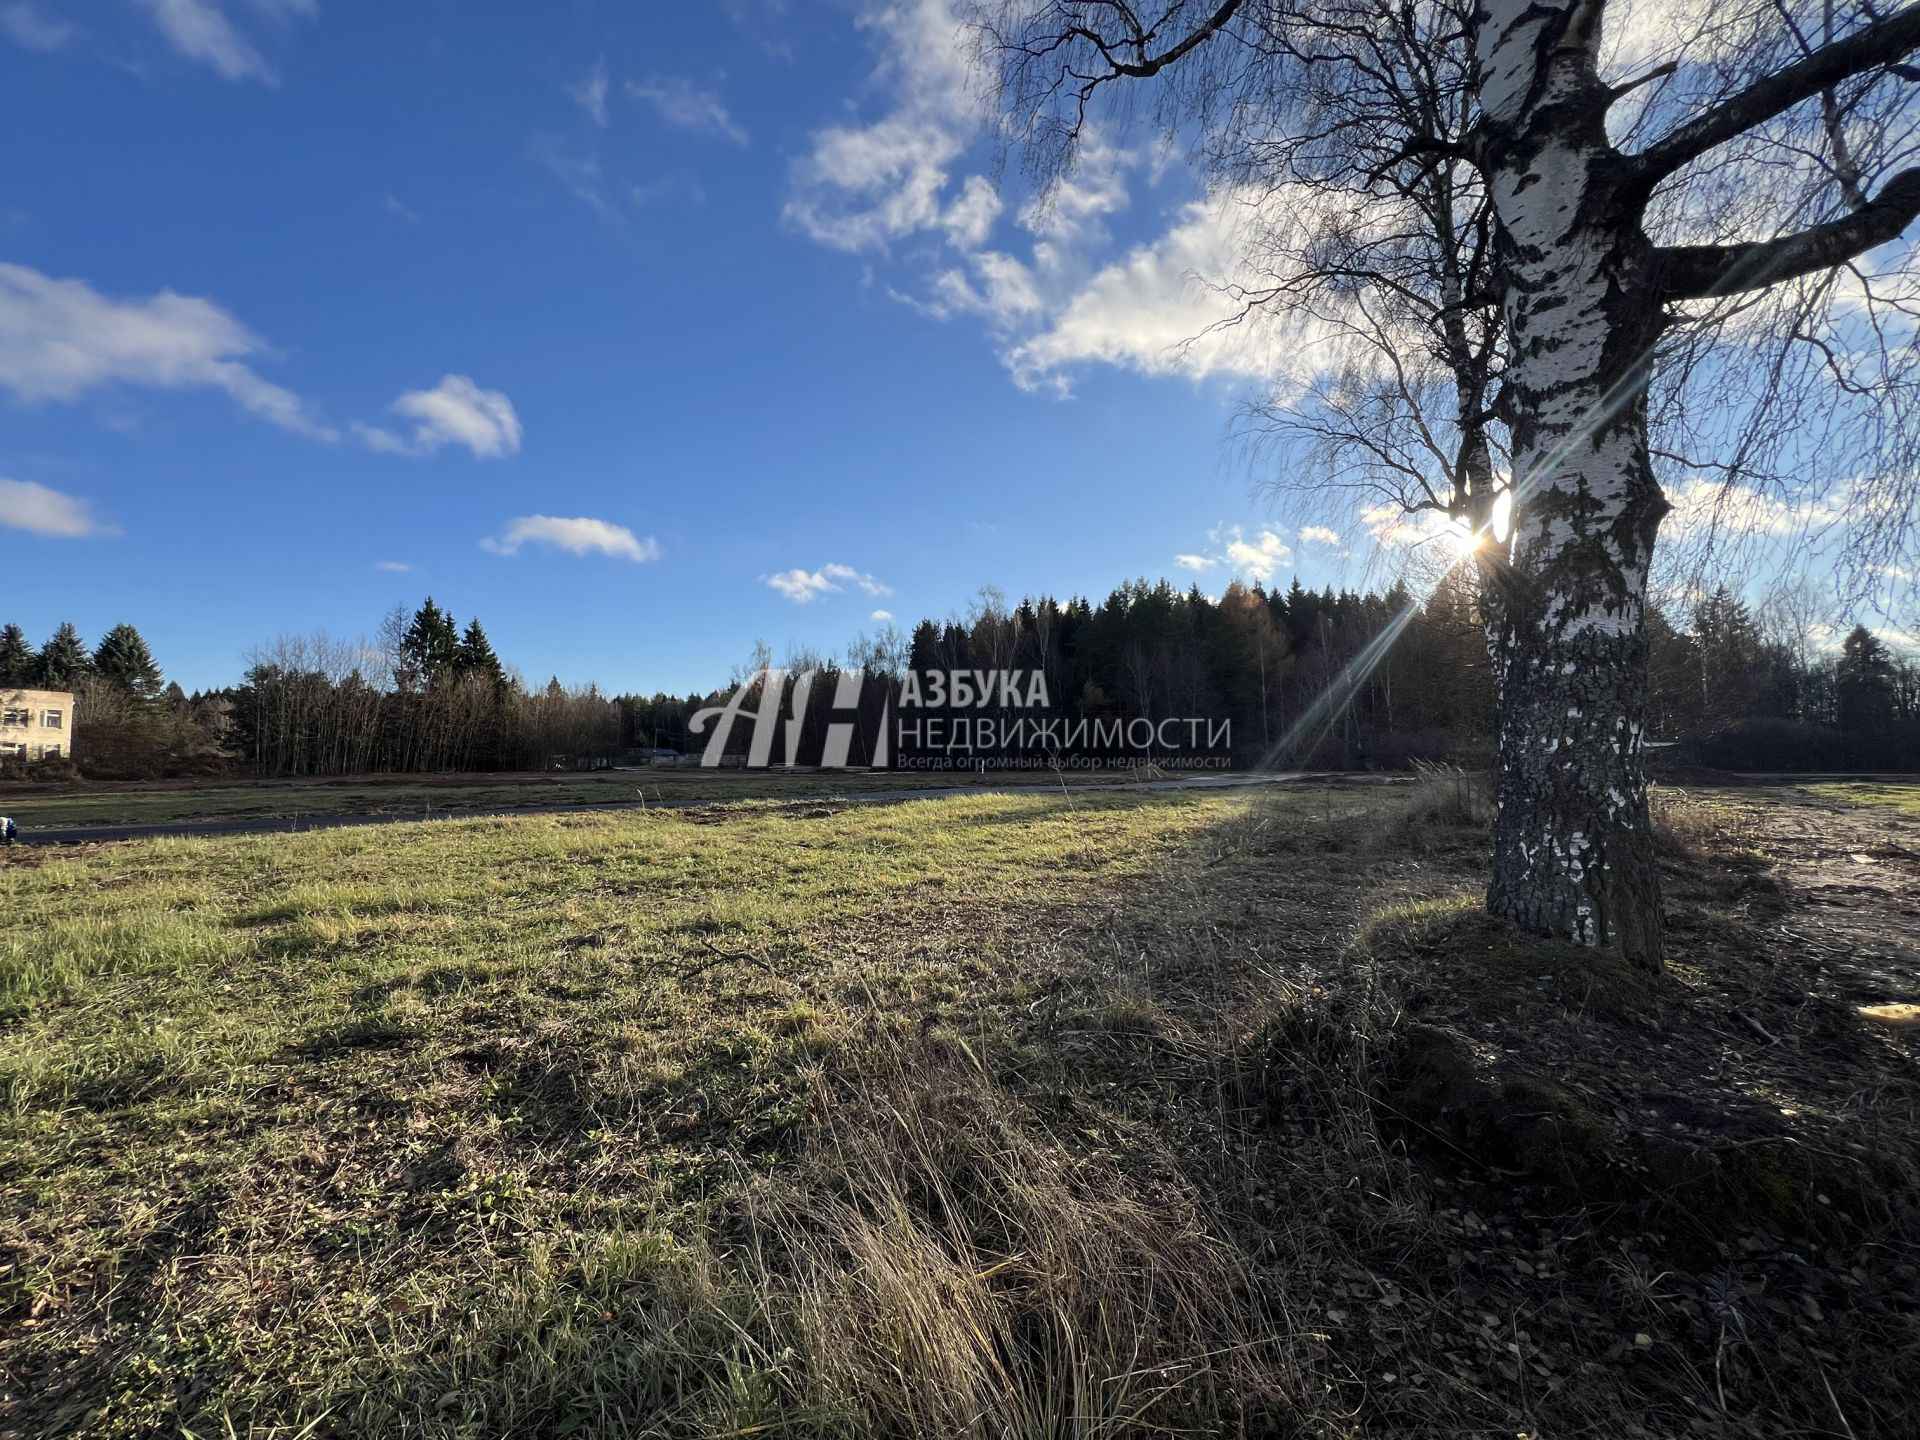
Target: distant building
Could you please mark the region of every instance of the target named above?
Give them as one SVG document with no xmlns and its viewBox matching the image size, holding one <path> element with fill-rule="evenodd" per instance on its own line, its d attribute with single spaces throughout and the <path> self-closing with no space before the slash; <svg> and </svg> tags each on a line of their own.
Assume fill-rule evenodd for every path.
<svg viewBox="0 0 1920 1440">
<path fill-rule="evenodd" d="M 0 761 L 37 761 L 71 757 L 75 697 L 69 692 L 5 688 L 0 690 Z"/>
</svg>

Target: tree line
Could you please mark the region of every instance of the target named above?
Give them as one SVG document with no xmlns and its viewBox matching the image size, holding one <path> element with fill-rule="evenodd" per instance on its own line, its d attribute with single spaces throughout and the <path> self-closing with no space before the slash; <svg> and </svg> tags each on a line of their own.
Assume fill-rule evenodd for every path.
<svg viewBox="0 0 1920 1440">
<path fill-rule="evenodd" d="M 1456 571 L 1417 603 L 1403 585 L 1364 591 L 1230 584 L 1219 597 L 1141 579 L 1118 587 L 1102 601 L 1030 597 L 1011 607 L 994 591 L 984 591 L 963 614 L 857 640 L 841 660 L 802 651 L 784 657 L 786 667 L 834 672 L 848 665 L 892 675 L 906 670 L 1036 669 L 1044 672 L 1055 711 L 1070 719 L 1205 717 L 1231 720 L 1235 765 L 1396 768 L 1414 760 L 1490 761 L 1495 716 L 1484 631 L 1472 578 Z M 1731 770 L 1920 769 L 1920 663 L 1895 653 L 1865 626 L 1854 626 L 1837 650 L 1719 589 L 1674 619 L 1658 608 L 1651 619 L 1651 738 L 1676 758 Z M 691 715 L 722 696 L 620 696 L 625 742 L 697 751 L 707 737 L 688 730 Z M 816 682 L 809 703 L 823 721 L 834 686 Z M 739 671 L 736 681 L 773 662 L 763 646 Z M 743 725 L 730 737 L 730 751 L 743 752 L 749 737 Z"/>
<path fill-rule="evenodd" d="M 859 637 L 841 657 L 795 651 L 778 663 L 825 672 L 809 699 L 823 721 L 839 671 L 854 666 L 885 678 L 913 671 L 1018 670 L 1044 673 L 1051 712 L 1070 720 L 1201 718 L 1230 721 L 1234 764 L 1395 768 L 1417 759 L 1486 760 L 1495 719 L 1482 626 L 1471 578 L 1455 573 L 1420 602 L 1402 585 L 1363 591 L 1232 583 L 1218 597 L 1143 579 L 1120 585 L 1103 599 L 1030 597 L 1013 605 L 986 589 L 961 614 Z M 254 651 L 238 684 L 190 695 L 168 682 L 136 627 L 116 624 L 91 650 L 70 623 L 33 648 L 18 625 L 0 626 L 0 684 L 75 692 L 75 761 L 90 775 L 133 776 L 230 770 L 264 776 L 561 768 L 657 750 L 697 755 L 708 741 L 690 722 L 775 660 L 764 645 L 735 670 L 733 683 L 702 694 L 607 695 L 595 687 L 529 686 L 500 660 L 477 616 L 463 624 L 429 597 L 416 610 L 390 612 L 372 641 L 289 635 Z M 1835 651 L 1754 612 L 1742 599 L 1721 588 L 1675 623 L 1657 609 L 1650 620 L 1650 736 L 1688 759 L 1732 770 L 1920 769 L 1920 666 L 1857 625 Z M 736 726 L 729 751 L 744 753 L 751 727 Z"/>
</svg>

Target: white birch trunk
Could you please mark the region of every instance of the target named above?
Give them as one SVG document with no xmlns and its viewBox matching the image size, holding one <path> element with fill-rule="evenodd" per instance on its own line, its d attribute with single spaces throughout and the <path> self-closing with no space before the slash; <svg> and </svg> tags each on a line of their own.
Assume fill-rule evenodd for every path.
<svg viewBox="0 0 1920 1440">
<path fill-rule="evenodd" d="M 1515 504 L 1511 548 L 1492 640 L 1500 709 L 1497 850 L 1488 906 L 1531 930 L 1588 945 L 1614 945 L 1650 968 L 1661 963 L 1660 897 L 1648 817 L 1642 751 L 1646 685 L 1645 599 L 1650 555 L 1665 503 L 1653 477 L 1647 443 L 1645 379 L 1663 315 L 1636 206 L 1617 203 L 1623 167 L 1605 134 L 1606 95 L 1595 70 L 1600 4 L 1530 0 L 1480 0 L 1478 42 L 1485 165 L 1502 238 L 1510 348 L 1506 403 L 1514 441 Z"/>
</svg>

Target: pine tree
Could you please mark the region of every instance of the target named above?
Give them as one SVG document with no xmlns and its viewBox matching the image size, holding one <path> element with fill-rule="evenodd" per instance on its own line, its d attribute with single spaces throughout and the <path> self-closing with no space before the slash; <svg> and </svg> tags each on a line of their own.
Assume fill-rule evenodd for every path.
<svg viewBox="0 0 1920 1440">
<path fill-rule="evenodd" d="M 95 649 L 92 662 L 95 673 L 140 703 L 150 704 L 159 698 L 164 688 L 163 678 L 146 642 L 135 627 L 125 623 L 113 626 Z"/>
<path fill-rule="evenodd" d="M 1701 663 L 1702 702 L 1708 726 L 1717 728 L 1752 716 L 1763 677 L 1762 635 L 1747 605 L 1723 586 L 1701 603 L 1694 618 Z"/>
<path fill-rule="evenodd" d="M 459 635 L 453 615 L 440 609 L 429 596 L 411 620 L 402 642 L 402 655 L 406 666 L 422 684 L 430 685 L 455 668 L 459 658 Z"/>
<path fill-rule="evenodd" d="M 470 621 L 459 642 L 454 665 L 459 674 L 482 676 L 497 689 L 504 687 L 506 679 L 504 668 L 492 647 L 478 617 Z"/>
<path fill-rule="evenodd" d="M 69 622 L 61 624 L 38 653 L 33 666 L 33 682 L 40 687 L 59 690 L 68 689 L 91 669 L 91 660 L 84 642 L 73 625 Z"/>
<path fill-rule="evenodd" d="M 1857 735 L 1871 734 L 1885 727 L 1895 716 L 1897 693 L 1894 665 L 1885 644 L 1863 626 L 1857 624 L 1843 643 L 1842 655 L 1836 666 L 1835 681 L 1841 730 Z"/>
<path fill-rule="evenodd" d="M 0 629 L 0 687 L 23 687 L 30 683 L 33 676 L 34 656 L 23 630 L 18 624 L 9 623 Z"/>
</svg>

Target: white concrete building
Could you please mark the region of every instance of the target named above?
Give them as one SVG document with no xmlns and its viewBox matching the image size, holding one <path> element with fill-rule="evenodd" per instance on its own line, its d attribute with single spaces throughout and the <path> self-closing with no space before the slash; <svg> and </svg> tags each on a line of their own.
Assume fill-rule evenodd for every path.
<svg viewBox="0 0 1920 1440">
<path fill-rule="evenodd" d="M 0 762 L 57 759 L 71 756 L 74 725 L 74 696 L 69 692 L 15 688 L 0 688 Z"/>
</svg>

